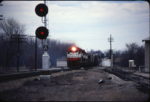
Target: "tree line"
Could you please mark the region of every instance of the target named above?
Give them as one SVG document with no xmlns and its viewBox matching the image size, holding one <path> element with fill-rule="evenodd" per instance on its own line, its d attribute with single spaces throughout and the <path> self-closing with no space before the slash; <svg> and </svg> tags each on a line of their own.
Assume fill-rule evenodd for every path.
<svg viewBox="0 0 150 102">
<path fill-rule="evenodd" d="M 122 51 L 118 51 L 114 52 L 114 57 L 119 59 L 121 61 L 114 64 L 118 64 L 119 66 L 128 67 L 129 66 L 129 62 L 127 61 L 132 60 L 136 61 L 135 62 L 135 64 L 138 68 L 140 66 L 144 66 L 144 46 L 141 45 L 141 46 L 137 44 L 134 42 L 135 43 L 126 44 L 126 50 Z"/>
<path fill-rule="evenodd" d="M 23 67 L 23 66 L 30 69 L 34 69 L 36 65 L 34 64 L 37 64 L 37 68 L 41 68 L 42 64 L 42 56 L 43 52 L 42 41 L 38 39 L 37 40 L 37 48 L 36 45 L 36 41 L 35 37 L 27 35 L 25 35 L 25 26 L 16 21 L 15 19 L 11 18 L 0 22 L 0 49 L 1 47 L 0 54 L 0 68 L 1 70 L 5 70 L 14 69 L 17 65 L 17 60 L 19 55 L 19 66 Z M 61 42 L 57 40 L 51 39 L 47 39 L 48 44 L 49 48 L 48 52 L 50 56 L 51 66 L 56 66 L 56 60 L 59 58 L 63 58 L 65 55 L 66 57 L 66 49 L 74 43 Z M 19 44 L 19 50 L 18 47 L 18 39 L 20 39 Z M 37 57 L 36 54 L 36 50 L 37 52 Z M 37 60 L 34 59 L 37 58 Z M 20 36 L 15 36 L 18 35 Z M 35 63 L 36 62 L 38 63 Z"/>
<path fill-rule="evenodd" d="M 144 47 L 142 44 L 141 46 L 134 42 L 132 43 L 130 43 L 126 44 L 126 49 L 121 51 L 117 50 L 119 51 L 115 50 L 117 51 L 113 51 L 113 62 L 114 66 L 128 67 L 129 65 L 129 60 L 134 60 L 134 62 L 137 68 L 140 66 L 144 66 Z M 106 51 L 105 51 L 102 56 L 102 57 L 106 57 L 109 58 L 110 56 L 110 50 Z"/>
<path fill-rule="evenodd" d="M 35 66 L 36 63 L 34 62 L 37 62 L 37 67 L 40 68 L 41 68 L 42 64 L 42 53 L 43 55 L 42 41 L 38 39 L 37 42 L 37 57 L 36 54 L 36 41 L 35 37 L 27 35 L 25 35 L 25 26 L 16 21 L 15 19 L 11 18 L 6 20 L 0 21 L 0 69 L 2 70 L 13 69 L 15 68 L 17 64 L 17 59 L 19 55 L 19 66 L 24 66 L 25 68 L 34 69 L 36 65 Z M 122 51 L 113 51 L 114 63 L 115 67 L 116 66 L 128 67 L 128 60 L 133 59 L 131 60 L 135 60 L 135 64 L 138 66 L 143 66 L 144 64 L 144 47 L 139 45 L 135 43 L 129 43 L 131 44 L 126 44 L 126 49 Z M 61 42 L 57 40 L 51 39 L 47 39 L 48 44 L 49 48 L 48 52 L 50 56 L 51 66 L 56 66 L 56 61 L 57 59 L 66 57 L 66 49 L 74 43 L 69 43 Z M 109 50 L 104 52 L 103 52 L 99 50 L 97 51 L 91 50 L 91 52 L 95 52 L 99 54 L 102 60 L 102 58 L 104 58 L 108 57 L 109 59 Z M 21 39 L 19 42 L 19 52 L 18 49 L 18 43 L 16 39 Z M 14 40 L 13 36 L 14 37 L 13 35 L 19 35 L 21 36 L 16 36 Z M 37 58 L 37 60 L 34 59 Z"/>
</svg>

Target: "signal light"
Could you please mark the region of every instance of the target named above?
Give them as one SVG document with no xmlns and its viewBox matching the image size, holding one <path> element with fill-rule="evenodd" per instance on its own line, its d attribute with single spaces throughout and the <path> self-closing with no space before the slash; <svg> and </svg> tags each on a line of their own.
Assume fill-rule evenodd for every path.
<svg viewBox="0 0 150 102">
<path fill-rule="evenodd" d="M 77 49 L 74 45 L 71 49 L 71 51 L 75 52 L 76 50 L 77 52 Z"/>
<path fill-rule="evenodd" d="M 44 4 L 38 4 L 35 9 L 36 14 L 41 17 L 46 16 L 48 12 L 48 7 Z"/>
<path fill-rule="evenodd" d="M 49 33 L 47 28 L 43 26 L 37 28 L 35 34 L 36 32 L 36 36 L 40 39 L 46 39 L 48 35 L 48 33 Z"/>
</svg>

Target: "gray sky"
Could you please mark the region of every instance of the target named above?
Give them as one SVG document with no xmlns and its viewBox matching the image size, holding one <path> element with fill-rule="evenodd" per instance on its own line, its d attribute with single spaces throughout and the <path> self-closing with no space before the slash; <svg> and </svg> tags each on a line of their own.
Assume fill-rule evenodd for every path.
<svg viewBox="0 0 150 102">
<path fill-rule="evenodd" d="M 61 41 L 70 42 L 74 42 L 80 47 L 86 50 L 94 49 L 95 50 L 100 50 L 104 51 L 109 49 L 108 36 L 112 35 L 114 39 L 113 46 L 113 50 L 121 50 L 125 48 L 125 44 L 128 43 L 135 42 L 140 45 L 144 43 L 141 41 L 149 36 L 149 3 L 142 1 L 105 1 L 47 1 L 48 9 L 49 7 L 49 12 L 47 16 L 48 20 L 48 28 L 50 31 L 49 38 L 56 39 Z M 4 1 L 2 6 L 0 8 L 0 14 L 4 15 L 5 19 L 10 18 L 14 18 L 26 26 L 26 34 L 35 35 L 36 28 L 43 25 L 41 22 L 41 17 L 36 15 L 34 10 L 36 5 L 43 1 Z"/>
</svg>

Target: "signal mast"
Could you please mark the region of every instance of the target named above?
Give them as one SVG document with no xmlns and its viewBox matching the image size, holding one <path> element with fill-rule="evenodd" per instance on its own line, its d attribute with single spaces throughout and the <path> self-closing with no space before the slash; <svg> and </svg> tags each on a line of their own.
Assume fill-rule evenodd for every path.
<svg viewBox="0 0 150 102">
<path fill-rule="evenodd" d="M 44 0 L 44 3 L 41 3 L 37 5 L 35 9 L 35 13 L 39 16 L 43 18 L 40 19 L 42 19 L 42 23 L 44 23 L 44 26 L 41 26 L 36 29 L 35 33 L 37 38 L 41 39 L 43 43 L 43 48 L 44 52 L 42 56 L 42 69 L 48 69 L 50 66 L 50 57 L 48 53 L 48 48 L 47 39 L 46 39 L 49 33 L 49 30 L 47 28 L 47 21 L 46 16 L 48 12 L 48 8 L 46 4 L 46 0 Z"/>
</svg>

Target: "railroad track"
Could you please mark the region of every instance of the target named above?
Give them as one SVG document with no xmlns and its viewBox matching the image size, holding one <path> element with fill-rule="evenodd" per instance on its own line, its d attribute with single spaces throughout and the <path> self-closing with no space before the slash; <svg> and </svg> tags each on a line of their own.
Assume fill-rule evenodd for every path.
<svg viewBox="0 0 150 102">
<path fill-rule="evenodd" d="M 72 69 L 66 68 L 68 69 L 62 68 L 49 68 L 51 69 L 45 70 L 40 69 L 35 71 L 31 71 L 25 72 L 27 71 L 23 72 L 21 72 L 6 74 L 1 74 L 0 77 L 0 83 L 3 82 L 5 82 L 18 79 L 32 77 L 42 75 L 51 75 L 53 73 L 62 72 L 60 71 L 64 72 L 68 71 L 81 70 L 88 70 L 89 68 L 74 69 Z"/>
<path fill-rule="evenodd" d="M 108 68 L 110 69 L 104 69 L 104 71 L 111 73 L 117 76 L 126 81 L 132 81 L 136 83 L 136 87 L 141 91 L 145 93 L 149 93 L 150 87 L 150 79 L 149 78 L 134 74 L 133 72 L 129 72 L 119 69 L 111 68 L 113 69 Z"/>
<path fill-rule="evenodd" d="M 4 74 L 0 75 L 0 83 L 3 82 L 4 82 L 8 81 L 13 80 L 24 78 L 36 76 L 41 75 L 49 75 L 53 73 L 56 73 L 62 71 L 69 71 L 69 69 L 55 68 L 51 68 L 53 69 L 45 70 L 41 70 L 26 72 L 21 72 L 8 74 Z"/>
</svg>

